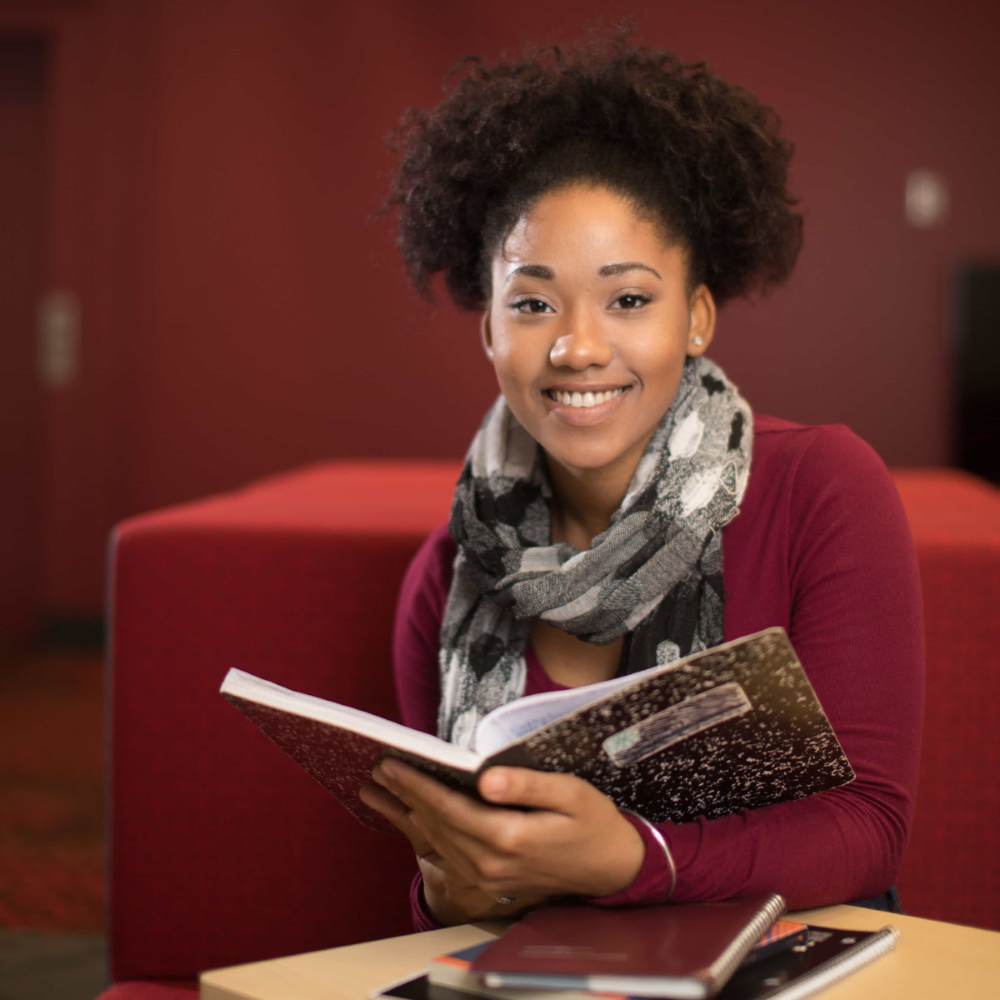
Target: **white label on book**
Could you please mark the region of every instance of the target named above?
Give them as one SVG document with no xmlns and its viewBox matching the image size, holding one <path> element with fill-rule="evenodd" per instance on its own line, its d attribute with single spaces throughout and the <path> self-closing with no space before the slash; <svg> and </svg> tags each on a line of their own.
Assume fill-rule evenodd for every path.
<svg viewBox="0 0 1000 1000">
<path fill-rule="evenodd" d="M 752 711 L 752 704 L 739 683 L 731 682 L 690 697 L 631 726 L 605 739 L 602 746 L 604 752 L 617 767 L 625 767 L 633 765 L 701 731 Z"/>
</svg>

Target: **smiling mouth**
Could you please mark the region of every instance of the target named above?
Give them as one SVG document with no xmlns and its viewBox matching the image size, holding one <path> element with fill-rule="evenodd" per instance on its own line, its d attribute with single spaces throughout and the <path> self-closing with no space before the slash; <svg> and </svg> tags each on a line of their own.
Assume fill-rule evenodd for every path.
<svg viewBox="0 0 1000 1000">
<path fill-rule="evenodd" d="M 582 392 L 576 391 L 572 392 L 553 389 L 545 390 L 545 394 L 551 399 L 559 404 L 576 408 L 588 408 L 600 405 L 621 395 L 625 390 L 625 386 L 616 389 L 599 392 Z"/>
</svg>

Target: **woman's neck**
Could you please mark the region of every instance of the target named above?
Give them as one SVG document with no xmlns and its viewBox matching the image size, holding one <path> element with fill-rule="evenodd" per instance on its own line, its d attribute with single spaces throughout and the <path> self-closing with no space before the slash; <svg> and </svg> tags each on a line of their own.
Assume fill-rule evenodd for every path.
<svg viewBox="0 0 1000 1000">
<path fill-rule="evenodd" d="M 570 469 L 548 458 L 547 465 L 553 494 L 552 515 L 552 542 L 566 541 L 581 550 L 589 549 L 593 538 L 606 530 L 624 498 L 638 462 L 618 463 L 613 467 L 591 470 Z"/>
</svg>

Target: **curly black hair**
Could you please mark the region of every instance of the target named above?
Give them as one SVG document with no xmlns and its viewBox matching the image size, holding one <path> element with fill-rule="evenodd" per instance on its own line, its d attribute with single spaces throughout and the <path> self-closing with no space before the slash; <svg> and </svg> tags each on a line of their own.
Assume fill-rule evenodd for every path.
<svg viewBox="0 0 1000 1000">
<path fill-rule="evenodd" d="M 706 70 L 704 64 L 685 65 L 669 52 L 631 46 L 625 34 L 581 46 L 567 58 L 554 46 L 518 64 L 488 66 L 475 56 L 464 59 L 450 76 L 444 100 L 429 112 L 411 108 L 389 140 L 401 156 L 386 207 L 399 206 L 399 248 L 416 289 L 427 297 L 431 275 L 443 271 L 450 295 L 459 307 L 480 310 L 491 296 L 489 262 L 516 222 L 543 193 L 580 181 L 601 184 L 627 198 L 640 213 L 661 223 L 666 239 L 688 249 L 690 287 L 705 283 L 718 303 L 782 282 L 791 274 L 801 246 L 802 217 L 790 210 L 796 202 L 785 189 L 793 145 L 780 136 L 778 115 L 743 88 L 729 85 Z"/>
</svg>

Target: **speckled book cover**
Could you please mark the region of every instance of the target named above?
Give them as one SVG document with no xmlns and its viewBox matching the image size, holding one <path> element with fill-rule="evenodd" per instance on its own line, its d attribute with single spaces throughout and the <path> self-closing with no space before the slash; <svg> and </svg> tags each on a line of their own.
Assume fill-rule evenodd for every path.
<svg viewBox="0 0 1000 1000">
<path fill-rule="evenodd" d="M 453 787 L 461 789 L 475 796 L 478 758 L 467 768 L 445 764 L 426 755 L 409 753 L 399 747 L 389 735 L 382 739 L 302 716 L 289 711 L 223 692 L 225 697 L 305 770 L 344 805 L 359 821 L 372 828 L 386 833 L 399 834 L 398 830 L 381 815 L 365 806 L 358 796 L 360 787 L 371 780 L 371 770 L 384 755 L 390 754 L 406 761 Z M 406 728 L 378 718 L 387 727 Z"/>
<path fill-rule="evenodd" d="M 574 773 L 588 780 L 616 802 L 654 822 L 718 818 L 743 809 L 754 809 L 800 798 L 849 783 L 855 776 L 784 630 L 775 628 L 686 658 L 598 703 L 554 723 L 521 741 L 539 769 Z"/>
<path fill-rule="evenodd" d="M 235 670 L 228 675 L 221 692 L 268 736 L 345 805 L 361 821 L 377 829 L 392 830 L 386 820 L 363 805 L 356 795 L 376 762 L 388 752 L 475 796 L 475 776 L 486 767 L 499 763 L 576 774 L 592 782 L 618 804 L 656 822 L 712 818 L 801 798 L 848 783 L 855 776 L 783 628 L 772 628 L 693 655 L 637 677 L 636 681 L 556 720 L 490 756 L 479 755 L 383 719 L 291 691 Z"/>
</svg>

